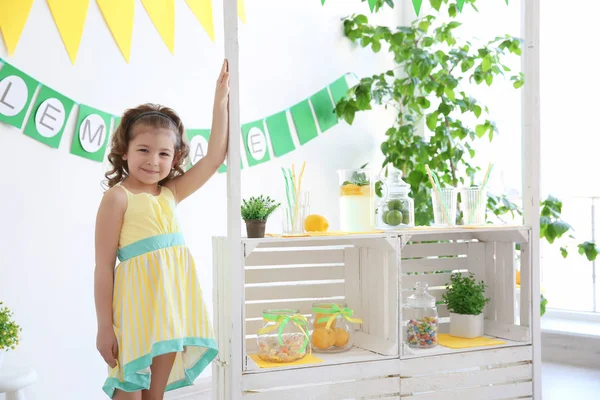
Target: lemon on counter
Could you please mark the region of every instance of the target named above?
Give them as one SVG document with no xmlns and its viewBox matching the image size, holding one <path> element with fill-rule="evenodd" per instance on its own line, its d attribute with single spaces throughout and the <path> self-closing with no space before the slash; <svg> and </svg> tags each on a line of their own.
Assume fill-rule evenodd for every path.
<svg viewBox="0 0 600 400">
<path fill-rule="evenodd" d="M 314 214 L 307 216 L 304 222 L 304 227 L 307 232 L 325 232 L 329 228 L 329 224 L 326 218 L 320 215 Z"/>
</svg>

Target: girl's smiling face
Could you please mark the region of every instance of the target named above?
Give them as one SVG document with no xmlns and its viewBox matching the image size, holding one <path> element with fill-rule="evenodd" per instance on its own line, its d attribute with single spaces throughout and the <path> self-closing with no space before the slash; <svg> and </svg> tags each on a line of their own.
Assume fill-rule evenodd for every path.
<svg viewBox="0 0 600 400">
<path fill-rule="evenodd" d="M 175 134 L 172 130 L 165 128 L 156 128 L 143 124 L 135 124 L 132 134 L 133 138 L 129 143 L 127 153 L 123 155 L 123 160 L 127 161 L 129 176 L 134 178 L 142 184 L 151 185 L 155 185 L 168 176 L 175 163 L 175 150 L 176 138 Z"/>
</svg>

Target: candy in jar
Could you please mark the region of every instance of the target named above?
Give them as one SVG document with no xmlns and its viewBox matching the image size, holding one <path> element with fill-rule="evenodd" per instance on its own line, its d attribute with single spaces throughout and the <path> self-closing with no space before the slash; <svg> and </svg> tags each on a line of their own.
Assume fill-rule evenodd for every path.
<svg viewBox="0 0 600 400">
<path fill-rule="evenodd" d="M 265 361 L 275 363 L 288 363 L 304 358 L 310 348 L 309 338 L 307 328 L 307 319 L 296 310 L 290 309 L 282 309 L 280 310 L 270 309 L 263 312 L 263 325 L 258 332 L 257 339 L 258 356 Z"/>
<path fill-rule="evenodd" d="M 427 283 L 421 282 L 417 282 L 415 286 L 416 292 L 408 297 L 406 305 L 404 309 L 404 320 L 407 320 L 406 329 L 406 341 L 409 347 L 414 348 L 428 348 L 435 347 L 438 342 L 438 315 L 436 305 L 436 299 L 427 292 Z"/>
</svg>

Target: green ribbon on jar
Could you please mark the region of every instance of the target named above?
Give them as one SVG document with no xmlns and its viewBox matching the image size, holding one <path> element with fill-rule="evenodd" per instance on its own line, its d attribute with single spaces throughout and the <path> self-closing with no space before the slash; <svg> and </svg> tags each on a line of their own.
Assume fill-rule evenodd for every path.
<svg viewBox="0 0 600 400">
<path fill-rule="evenodd" d="M 363 322 L 360 318 L 353 318 L 354 311 L 348 308 L 341 308 L 336 304 L 332 304 L 330 308 L 325 308 L 313 307 L 313 312 L 321 314 L 329 315 L 329 317 L 320 318 L 317 323 L 327 322 L 326 327 L 329 330 L 336 318 L 341 317 L 352 323 L 356 323 L 359 324 Z"/>
<path fill-rule="evenodd" d="M 288 323 L 292 323 L 298 327 L 305 337 L 303 344 L 300 349 L 300 352 L 304 352 L 310 340 L 306 327 L 308 322 L 305 316 L 298 314 L 291 315 L 279 314 L 273 314 L 263 313 L 263 320 L 271 322 L 275 322 L 275 324 L 261 328 L 258 332 L 260 334 L 268 333 L 278 329 L 278 338 L 281 345 L 283 345 L 283 338 L 282 340 L 283 331 Z"/>
</svg>

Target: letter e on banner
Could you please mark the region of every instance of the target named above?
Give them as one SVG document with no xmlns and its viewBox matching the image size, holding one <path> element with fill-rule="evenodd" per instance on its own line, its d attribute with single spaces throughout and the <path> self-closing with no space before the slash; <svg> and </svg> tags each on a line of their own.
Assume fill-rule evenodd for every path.
<svg viewBox="0 0 600 400">
<path fill-rule="evenodd" d="M 247 146 L 249 151 L 251 155 L 255 160 L 259 161 L 263 159 L 267 151 L 267 144 L 265 135 L 263 131 L 256 127 L 252 127 L 248 132 L 247 141 Z"/>
<path fill-rule="evenodd" d="M 50 138 L 58 134 L 64 124 L 66 115 L 64 106 L 61 101 L 55 98 L 48 98 L 40 105 L 36 113 L 35 120 L 36 128 L 39 134 L 44 137 Z"/>
</svg>

